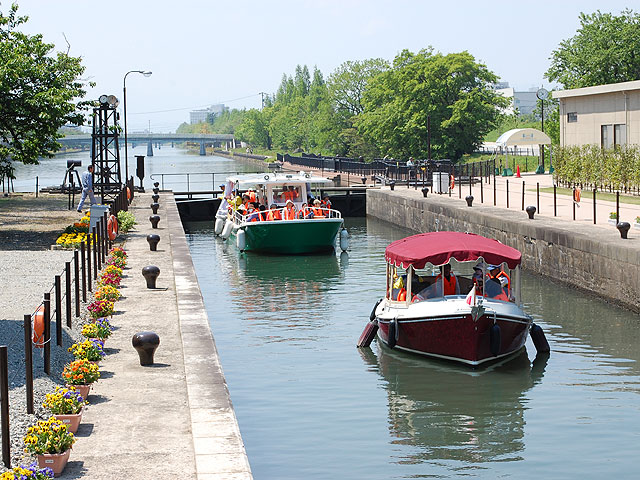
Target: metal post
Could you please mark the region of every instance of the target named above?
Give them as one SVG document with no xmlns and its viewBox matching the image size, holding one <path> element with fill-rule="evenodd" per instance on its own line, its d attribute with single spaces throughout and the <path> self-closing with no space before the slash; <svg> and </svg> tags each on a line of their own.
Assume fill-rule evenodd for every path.
<svg viewBox="0 0 640 480">
<path fill-rule="evenodd" d="M 75 297 L 75 317 L 80 317 L 80 270 L 79 253 L 77 249 L 74 252 L 74 275 Z M 71 323 L 69 319 L 68 325 L 71 329 Z"/>
<path fill-rule="evenodd" d="M 522 184 L 522 211 L 524 211 L 525 206 L 525 181 L 523 181 Z"/>
<path fill-rule="evenodd" d="M 481 203 L 483 203 L 483 186 L 484 180 L 483 176 L 481 176 L 480 187 L 481 199 Z"/>
<path fill-rule="evenodd" d="M 66 284 L 65 299 L 67 326 L 71 327 L 72 306 L 71 291 L 71 262 L 65 262 L 65 276 Z M 59 340 L 58 338 L 59 345 L 62 345 L 62 341 L 61 334 Z M 61 326 L 59 328 L 60 334 L 62 331 Z"/>
<path fill-rule="evenodd" d="M 94 239 L 93 252 L 93 280 L 97 280 L 97 273 L 99 269 L 98 250 L 98 231 L 95 225 L 92 229 L 92 234 Z"/>
<path fill-rule="evenodd" d="M 36 184 L 35 193 L 35 197 L 38 198 L 39 182 L 39 178 L 40 177 L 36 176 Z"/>
<path fill-rule="evenodd" d="M 576 196 L 576 191 L 575 187 L 573 187 L 572 198 L 572 210 L 573 218 L 574 222 L 576 218 L 576 200 L 575 202 Z"/>
<path fill-rule="evenodd" d="M 540 195 L 539 186 L 539 182 L 537 182 L 536 195 L 536 202 L 537 212 L 539 215 L 540 211 L 540 206 L 539 208 L 540 200 Z"/>
<path fill-rule="evenodd" d="M 97 275 L 98 271 L 102 269 L 101 258 L 101 249 L 102 251 L 101 244 L 102 241 L 101 236 L 101 226 L 102 218 L 96 222 L 96 235 L 97 241 L 94 250 L 97 263 L 96 268 L 94 274 L 94 279 L 97 279 Z"/>
<path fill-rule="evenodd" d="M 469 181 L 469 195 L 472 195 L 472 182 L 473 184 L 472 178 L 474 173 L 473 168 L 473 164 L 469 165 L 468 163 L 467 168 L 467 174 Z"/>
<path fill-rule="evenodd" d="M 618 191 L 616 191 L 616 226 L 620 221 L 620 215 L 619 208 L 620 210 L 619 203 L 619 198 L 620 192 Z"/>
<path fill-rule="evenodd" d="M 50 337 L 51 339 L 50 324 L 51 319 L 50 316 L 50 293 L 44 293 L 44 299 L 43 303 L 44 307 L 44 372 L 48 375 L 50 375 L 51 368 L 50 367 Z"/>
<path fill-rule="evenodd" d="M 80 243 L 81 269 L 82 295 L 82 301 L 85 302 L 87 301 L 87 281 L 86 262 L 85 241 Z"/>
<path fill-rule="evenodd" d="M 496 206 L 497 202 L 497 193 L 495 177 L 494 175 L 493 192 L 494 193 L 493 200 L 494 206 Z"/>
<path fill-rule="evenodd" d="M 10 447 L 11 441 L 9 427 L 9 390 L 8 385 L 9 381 L 8 374 L 8 349 L 6 345 L 0 346 L 0 369 L 1 415 L 2 450 L 3 462 L 6 468 L 11 468 L 11 462 Z"/>
<path fill-rule="evenodd" d="M 506 208 L 509 208 L 509 181 L 507 178 L 506 183 Z"/>
<path fill-rule="evenodd" d="M 593 192 L 593 223 L 596 224 L 596 190 L 594 187 Z"/>
<path fill-rule="evenodd" d="M 33 372 L 32 349 L 31 315 L 24 315 L 25 364 L 25 382 L 26 392 L 27 414 L 34 414 L 33 388 Z"/>
<path fill-rule="evenodd" d="M 459 183 L 459 197 L 461 200 L 461 188 L 462 180 L 461 182 L 462 176 L 462 168 L 460 168 L 459 171 L 460 171 L 458 185 Z"/>
<path fill-rule="evenodd" d="M 554 217 L 557 216 L 557 210 L 556 193 L 556 185 L 554 184 L 553 190 L 554 188 L 553 194 L 554 212 Z"/>
<path fill-rule="evenodd" d="M 61 337 L 62 339 L 62 323 L 61 300 L 62 296 L 61 289 L 61 275 L 56 275 L 54 279 L 55 308 L 56 327 L 57 343 L 60 347 L 62 344 Z"/>
</svg>

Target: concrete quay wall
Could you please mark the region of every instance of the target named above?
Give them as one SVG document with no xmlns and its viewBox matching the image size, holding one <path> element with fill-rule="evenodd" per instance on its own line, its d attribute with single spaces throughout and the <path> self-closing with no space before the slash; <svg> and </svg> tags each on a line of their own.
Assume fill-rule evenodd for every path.
<svg viewBox="0 0 640 480">
<path fill-rule="evenodd" d="M 602 297 L 640 313 L 640 243 L 631 231 L 628 240 L 621 239 L 617 230 L 554 218 L 537 217 L 531 221 L 520 208 L 514 209 L 496 208 L 492 206 L 479 206 L 467 207 L 465 203 L 447 196 L 431 195 L 424 199 L 411 189 L 400 189 L 393 191 L 389 189 L 367 190 L 367 215 L 407 228 L 418 233 L 438 230 L 467 231 L 496 239 L 521 251 L 523 268 L 541 274 Z"/>
</svg>

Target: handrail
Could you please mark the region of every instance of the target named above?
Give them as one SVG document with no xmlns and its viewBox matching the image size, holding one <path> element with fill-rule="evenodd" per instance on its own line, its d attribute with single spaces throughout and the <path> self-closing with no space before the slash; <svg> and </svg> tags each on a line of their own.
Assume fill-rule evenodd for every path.
<svg viewBox="0 0 640 480">
<path fill-rule="evenodd" d="M 309 220 L 342 218 L 340 211 L 327 208 L 319 208 L 324 213 L 322 217 L 315 218 L 315 215 L 313 211 L 314 207 L 304 207 L 304 209 L 296 211 L 296 216 L 295 220 Z M 237 210 L 231 215 L 235 224 L 271 221 L 264 219 L 269 211 L 275 211 L 272 209 L 267 209 L 267 210 L 245 214 L 238 210 Z M 284 218 L 285 212 L 285 207 L 277 209 L 274 210 L 279 213 L 280 218 L 272 221 L 289 221 Z M 298 217 L 302 211 L 303 213 L 303 218 Z"/>
</svg>

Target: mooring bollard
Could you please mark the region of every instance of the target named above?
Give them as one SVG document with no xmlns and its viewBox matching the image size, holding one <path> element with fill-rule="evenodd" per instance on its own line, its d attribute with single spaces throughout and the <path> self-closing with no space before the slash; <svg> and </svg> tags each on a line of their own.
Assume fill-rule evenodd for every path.
<svg viewBox="0 0 640 480">
<path fill-rule="evenodd" d="M 469 195 L 465 197 L 466 202 L 469 207 L 472 207 L 472 205 L 474 198 L 472 195 Z"/>
<path fill-rule="evenodd" d="M 159 205 L 160 207 L 159 203 L 155 202 L 150 205 L 150 206 L 154 215 L 158 213 Z"/>
<path fill-rule="evenodd" d="M 157 251 L 157 246 L 160 240 L 160 236 L 156 234 L 151 234 L 146 236 L 147 242 L 148 242 L 150 247 L 150 251 Z"/>
<path fill-rule="evenodd" d="M 619 231 L 622 239 L 627 239 L 627 235 L 630 228 L 630 224 L 627 222 L 619 222 L 616 226 L 616 227 Z"/>
<path fill-rule="evenodd" d="M 526 209 L 529 219 L 534 219 L 534 214 L 535 214 L 537 210 L 535 206 L 527 206 Z"/>
<path fill-rule="evenodd" d="M 150 265 L 142 268 L 142 273 L 147 283 L 147 289 L 156 289 L 156 281 L 160 273 L 159 267 L 152 265 Z"/>
<path fill-rule="evenodd" d="M 160 197 L 159 198 L 159 194 L 153 194 L 152 197 L 153 202 L 156 203 L 158 202 Z"/>
<path fill-rule="evenodd" d="M 393 191 L 395 187 L 395 181 L 390 181 L 389 184 L 391 190 Z"/>
<path fill-rule="evenodd" d="M 154 187 L 158 188 L 160 184 L 160 183 L 156 181 L 156 182 L 153 183 Z"/>
<path fill-rule="evenodd" d="M 149 218 L 150 223 L 151 221 L 152 227 L 154 229 L 158 228 L 158 224 L 160 220 L 160 216 L 158 215 L 151 215 Z"/>
<path fill-rule="evenodd" d="M 428 192 L 429 192 L 429 188 L 427 187 L 423 187 L 422 189 L 423 197 L 427 198 Z"/>
<path fill-rule="evenodd" d="M 152 365 L 154 362 L 154 354 L 159 345 L 160 341 L 159 337 L 155 332 L 147 331 L 139 332 L 133 335 L 132 340 L 132 344 L 134 348 L 138 353 L 141 366 Z"/>
<path fill-rule="evenodd" d="M 154 195 L 155 193 L 156 195 L 159 194 L 159 189 L 158 187 L 154 187 L 152 190 Z"/>
</svg>

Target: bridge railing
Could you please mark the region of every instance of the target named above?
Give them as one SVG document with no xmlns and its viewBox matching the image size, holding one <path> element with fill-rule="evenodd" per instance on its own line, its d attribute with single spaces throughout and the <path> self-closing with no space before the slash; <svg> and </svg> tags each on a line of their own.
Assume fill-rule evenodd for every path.
<svg viewBox="0 0 640 480">
<path fill-rule="evenodd" d="M 236 171 L 228 171 L 226 172 L 197 172 L 175 173 L 155 173 L 150 175 L 151 180 L 160 182 L 160 189 L 178 191 L 193 194 L 201 192 L 214 196 L 213 191 L 220 192 L 219 185 L 223 184 L 227 177 L 240 173 Z M 264 173 L 262 172 L 241 172 L 244 173 Z"/>
</svg>

